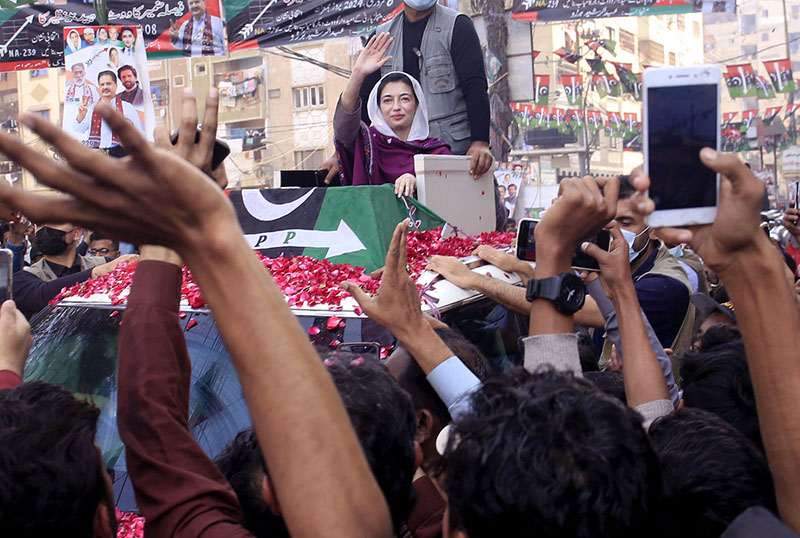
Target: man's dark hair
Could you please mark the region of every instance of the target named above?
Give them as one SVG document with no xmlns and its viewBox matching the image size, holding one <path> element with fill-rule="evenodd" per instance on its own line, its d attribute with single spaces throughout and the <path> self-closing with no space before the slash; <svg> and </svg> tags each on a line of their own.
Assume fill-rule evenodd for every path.
<svg viewBox="0 0 800 538">
<path fill-rule="evenodd" d="M 706 410 L 719 416 L 759 447 L 763 447 L 756 408 L 753 387 L 747 363 L 747 359 L 743 341 L 738 339 L 710 347 L 705 347 L 701 339 L 701 351 L 689 351 L 682 357 L 680 372 L 682 381 L 683 397 L 686 406 Z"/>
<path fill-rule="evenodd" d="M 12 389 L 0 390 L 0 508 L 0 535 L 17 537 L 92 536 L 93 520 L 98 504 L 107 496 L 102 466 L 94 442 L 99 410 L 95 406 L 75 398 L 70 391 L 62 387 L 35 380 Z"/>
<path fill-rule="evenodd" d="M 415 361 L 411 360 L 397 380 L 399 384 L 411 397 L 415 410 L 427 409 L 437 417 L 443 425 L 451 421 L 449 411 L 428 381 L 424 372 Z M 493 367 L 477 346 L 465 338 L 462 334 L 451 328 L 439 328 L 434 331 L 455 355 L 481 380 L 486 379 L 493 371 Z"/>
<path fill-rule="evenodd" d="M 578 350 L 579 358 L 582 372 L 595 372 L 599 371 L 598 356 L 591 336 L 588 330 L 584 327 L 575 325 L 575 332 L 577 336 Z"/>
<path fill-rule="evenodd" d="M 632 184 L 631 180 L 631 176 L 627 175 L 619 175 L 618 177 L 620 185 L 619 189 L 618 200 L 622 200 L 631 198 L 637 191 Z"/>
<path fill-rule="evenodd" d="M 624 387 L 624 379 L 622 375 L 616 372 L 605 370 L 607 371 L 593 371 L 583 372 L 583 377 L 591 382 L 601 391 L 607 395 L 617 399 L 627 406 L 627 399 Z"/>
<path fill-rule="evenodd" d="M 109 70 L 105 70 L 98 73 L 98 77 L 97 78 L 99 84 L 101 77 L 106 75 L 111 76 L 115 84 L 117 83 L 117 76 L 113 71 Z"/>
<path fill-rule="evenodd" d="M 374 360 L 347 353 L 329 353 L 324 356 L 324 361 L 344 404 L 373 474 L 386 499 L 396 532 L 405 523 L 417 499 L 412 484 L 415 467 L 415 453 L 416 419 L 411 398 L 392 377 L 384 366 Z"/>
<path fill-rule="evenodd" d="M 120 30 L 120 37 L 125 31 L 129 31 L 135 38 L 135 33 L 132 28 L 127 26 L 123 26 Z"/>
<path fill-rule="evenodd" d="M 10 227 L 10 223 L 4 220 L 0 220 L 0 239 L 7 232 L 9 231 Z"/>
<path fill-rule="evenodd" d="M 347 353 L 323 351 L 322 355 L 344 404 L 373 474 L 387 501 L 396 531 L 405 523 L 416 501 L 412 482 L 415 469 L 415 447 L 416 421 L 410 396 L 402 389 L 383 366 L 375 360 Z M 265 471 L 256 436 L 245 430 L 229 445 L 217 463 L 236 491 L 243 509 L 247 528 L 257 536 L 284 536 L 271 515 L 271 511 L 261 497 L 260 485 L 252 482 L 260 480 L 260 472 Z"/>
<path fill-rule="evenodd" d="M 119 241 L 106 236 L 102 234 L 97 232 L 93 232 L 90 237 L 88 243 L 90 244 L 95 241 L 102 240 L 107 240 L 111 241 L 113 246 L 114 250 L 119 250 Z"/>
<path fill-rule="evenodd" d="M 414 89 L 414 86 L 409 76 L 403 73 L 398 72 L 394 72 L 387 75 L 380 81 L 376 97 L 378 100 L 378 105 L 380 105 L 380 97 L 385 86 L 392 82 L 402 82 L 406 84 L 411 88 L 411 92 L 415 99 L 415 102 L 419 103 L 419 100 Z"/>
<path fill-rule="evenodd" d="M 127 64 L 120 67 L 117 71 L 117 73 L 121 79 L 122 72 L 129 69 L 138 80 L 138 74 L 134 66 L 128 65 Z"/>
<path fill-rule="evenodd" d="M 700 409 L 685 408 L 655 420 L 650 429 L 650 437 L 661 463 L 667 510 L 670 514 L 671 536 L 719 536 L 738 515 L 749 507 L 759 505 L 777 512 L 771 475 L 765 456 L 756 446 L 718 416 Z"/>
<path fill-rule="evenodd" d="M 256 538 L 289 538 L 289 532 L 282 517 L 273 513 L 263 498 L 261 483 L 262 476 L 267 476 L 267 471 L 254 430 L 250 428 L 240 431 L 232 442 L 228 445 L 218 458 L 215 463 L 228 481 L 236 494 L 243 513 L 245 526 Z"/>
<path fill-rule="evenodd" d="M 699 337 L 698 346 L 699 351 L 706 350 L 737 340 L 741 340 L 741 333 L 737 326 L 731 325 L 728 323 L 717 323 L 707 328 L 703 334 Z"/>
<path fill-rule="evenodd" d="M 544 370 L 531 374 L 519 367 L 487 380 L 471 397 L 472 411 L 453 422 L 444 458 L 445 487 L 449 502 L 451 530 L 463 530 L 472 538 L 517 536 L 523 528 L 526 535 L 541 537 L 648 537 L 657 524 L 658 502 L 661 498 L 661 481 L 658 461 L 642 426 L 639 414 L 597 390 L 591 383 L 567 373 Z"/>
</svg>

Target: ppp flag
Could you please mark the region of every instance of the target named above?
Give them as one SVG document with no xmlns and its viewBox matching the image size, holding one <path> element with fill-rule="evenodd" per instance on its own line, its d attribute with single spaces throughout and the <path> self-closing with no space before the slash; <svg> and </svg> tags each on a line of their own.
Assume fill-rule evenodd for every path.
<svg viewBox="0 0 800 538">
<path fill-rule="evenodd" d="M 346 263 L 361 266 L 368 272 L 383 266 L 393 230 L 397 223 L 407 217 L 423 231 L 445 224 L 443 219 L 412 198 L 397 199 L 392 185 L 330 188 L 262 189 L 244 189 L 240 191 L 231 191 L 229 195 L 248 244 L 254 249 L 269 257 L 303 255 L 318 259 L 327 259 L 334 263 Z M 409 203 L 408 210 L 403 200 Z"/>
<path fill-rule="evenodd" d="M 788 104 L 790 105 L 786 105 L 786 107 L 784 119 L 787 119 L 793 115 L 798 108 L 800 108 L 800 104 Z"/>
<path fill-rule="evenodd" d="M 529 128 L 534 127 L 533 116 L 533 107 L 528 104 L 513 102 L 509 105 L 513 113 L 515 119 L 519 126 L 525 128 Z"/>
<path fill-rule="evenodd" d="M 743 120 L 740 129 L 741 132 L 746 132 L 749 128 L 753 120 L 758 114 L 758 110 L 756 109 L 744 111 L 742 113 Z"/>
<path fill-rule="evenodd" d="M 769 81 L 765 78 L 761 76 L 757 76 L 756 80 L 757 92 L 757 97 L 760 99 L 772 99 L 776 97 L 776 95 Z"/>
<path fill-rule="evenodd" d="M 637 100 L 641 100 L 642 98 L 640 77 L 633 73 L 631 64 L 626 64 L 611 62 L 615 67 L 620 82 L 625 92 L 631 94 Z"/>
<path fill-rule="evenodd" d="M 534 101 L 537 106 L 547 106 L 549 103 L 549 91 L 550 75 L 534 75 L 535 90 Z"/>
<path fill-rule="evenodd" d="M 582 106 L 583 102 L 583 79 L 581 75 L 562 75 L 561 80 L 568 102 L 569 106 Z"/>
<path fill-rule="evenodd" d="M 774 119 L 778 116 L 780 112 L 783 107 L 779 106 L 777 107 L 768 107 L 764 114 L 764 125 L 771 125 Z"/>
<path fill-rule="evenodd" d="M 580 132 L 584 122 L 584 115 L 583 110 L 579 109 L 568 109 L 567 112 L 567 119 L 569 127 L 572 131 L 576 133 Z"/>
<path fill-rule="evenodd" d="M 589 130 L 597 132 L 603 130 L 603 123 L 600 111 L 592 110 L 586 111 L 586 119 Z"/>
<path fill-rule="evenodd" d="M 593 77 L 593 83 L 599 94 L 600 98 L 608 96 L 616 97 L 620 96 L 620 92 L 619 81 L 614 77 L 610 75 L 601 75 L 595 74 Z"/>
<path fill-rule="evenodd" d="M 757 92 L 756 77 L 752 65 L 748 64 L 740 64 L 727 66 L 727 71 L 725 75 L 725 80 L 731 98 L 746 97 L 757 97 Z"/>
<path fill-rule="evenodd" d="M 789 59 L 783 59 L 781 60 L 776 60 L 764 61 L 763 63 L 768 72 L 776 93 L 793 93 L 797 90 L 797 86 L 792 77 L 791 63 Z"/>
<path fill-rule="evenodd" d="M 722 114 L 722 129 L 725 130 L 736 116 L 739 112 L 728 112 Z"/>
<path fill-rule="evenodd" d="M 542 128 L 546 129 L 550 127 L 550 116 L 548 108 L 543 106 L 537 106 L 534 113 L 533 125 Z"/>
</svg>

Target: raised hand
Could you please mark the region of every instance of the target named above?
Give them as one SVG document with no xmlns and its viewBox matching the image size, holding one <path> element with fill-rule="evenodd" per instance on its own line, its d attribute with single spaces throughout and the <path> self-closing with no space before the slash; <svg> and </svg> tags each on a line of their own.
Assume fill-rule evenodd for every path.
<svg viewBox="0 0 800 538">
<path fill-rule="evenodd" d="M 687 242 L 703 260 L 705 264 L 721 274 L 725 269 L 736 267 L 738 254 L 749 251 L 760 242 L 769 241 L 760 229 L 760 215 L 765 189 L 764 185 L 734 154 L 718 152 L 710 148 L 705 148 L 699 153 L 703 164 L 721 174 L 718 211 L 714 224 L 687 228 L 662 228 L 657 231 L 658 235 L 672 243 Z"/>
<path fill-rule="evenodd" d="M 173 41 L 177 41 L 178 37 L 179 30 L 179 26 L 177 22 L 171 19 L 169 21 L 170 28 L 169 29 L 170 40 Z"/>
<path fill-rule="evenodd" d="M 607 296 L 612 297 L 621 286 L 633 286 L 633 280 L 631 275 L 628 244 L 622 234 L 616 221 L 612 221 L 608 227 L 613 240 L 609 251 L 605 251 L 593 243 L 585 242 L 581 244 L 582 250 L 597 260 L 600 267 L 600 279 Z"/>
<path fill-rule="evenodd" d="M 15 137 L 0 132 L 0 151 L 35 175 L 39 182 L 67 194 L 57 197 L 32 194 L 0 183 L 0 200 L 37 222 L 69 222 L 130 242 L 165 245 L 181 253 L 216 240 L 222 241 L 233 231 L 241 234 L 233 208 L 221 190 L 197 168 L 170 151 L 161 150 L 150 145 L 129 121 L 106 103 L 98 103 L 96 109 L 116 134 L 131 159 L 114 159 L 85 147 L 54 125 L 34 115 L 24 114 L 18 120 L 55 148 L 64 159 L 64 163 L 57 162 L 27 146 Z"/>
<path fill-rule="evenodd" d="M 32 337 L 30 333 L 30 327 L 23 314 L 17 310 L 14 301 L 8 300 L 0 304 L 0 332 L 3 336 L 0 340 L 0 370 L 10 370 L 21 376 L 32 344 Z"/>
<path fill-rule="evenodd" d="M 202 127 L 198 141 L 196 134 L 198 122 L 196 100 L 192 89 L 186 88 L 182 95 L 182 102 L 180 126 L 177 143 L 173 145 L 166 127 L 158 126 L 154 131 L 154 139 L 156 146 L 162 149 L 174 152 L 198 168 L 211 178 L 223 189 L 227 186 L 227 178 L 224 163 L 219 164 L 216 169 L 211 169 L 218 122 L 219 95 L 217 88 L 210 88 L 206 100 L 206 105 L 202 121 Z"/>
<path fill-rule="evenodd" d="M 353 72 L 365 76 L 370 74 L 378 70 L 393 57 L 385 55 L 394 39 L 387 33 L 381 33 L 373 36 L 359 55 L 354 65 Z"/>
<path fill-rule="evenodd" d="M 800 220 L 800 209 L 794 208 L 788 208 L 784 214 L 782 220 L 783 225 L 790 234 L 796 237 L 800 237 L 800 226 L 797 225 Z"/>
</svg>

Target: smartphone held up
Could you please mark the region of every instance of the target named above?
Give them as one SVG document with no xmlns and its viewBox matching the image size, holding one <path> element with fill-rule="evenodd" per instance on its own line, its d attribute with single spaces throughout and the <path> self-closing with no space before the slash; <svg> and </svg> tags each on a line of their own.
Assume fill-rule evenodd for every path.
<svg viewBox="0 0 800 538">
<path fill-rule="evenodd" d="M 706 65 L 693 67 L 650 68 L 645 70 L 643 76 L 643 122 L 644 132 L 643 147 L 645 172 L 649 175 L 651 183 L 648 194 L 657 208 L 648 218 L 648 224 L 654 227 L 706 224 L 714 221 L 718 206 L 719 175 L 704 165 L 699 156 L 701 149 L 708 147 L 716 150 L 720 149 L 720 96 L 721 72 L 717 66 Z"/>
<path fill-rule="evenodd" d="M 13 254 L 11 250 L 7 249 L 0 249 L 0 304 L 7 300 L 13 299 L 12 294 L 13 262 Z"/>
<path fill-rule="evenodd" d="M 516 257 L 523 261 L 536 262 L 536 249 L 534 232 L 535 228 L 539 221 L 536 219 L 530 219 L 524 218 L 519 221 L 518 228 L 516 250 Z M 579 245 L 574 252 L 571 264 L 572 268 L 576 270 L 599 271 L 599 265 L 596 259 L 584 252 Z M 583 240 L 595 244 L 605 251 L 610 250 L 611 242 L 611 237 L 608 230 L 601 230 L 600 232 Z"/>
</svg>

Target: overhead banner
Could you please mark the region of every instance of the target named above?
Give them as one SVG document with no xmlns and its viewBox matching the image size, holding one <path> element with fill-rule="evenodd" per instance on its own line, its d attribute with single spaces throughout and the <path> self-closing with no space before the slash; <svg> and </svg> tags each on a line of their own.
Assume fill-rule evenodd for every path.
<svg viewBox="0 0 800 538">
<path fill-rule="evenodd" d="M 11 9 L 0 9 L 0 71 L 13 71 L 65 66 L 64 50 L 72 51 L 96 44 L 109 45 L 112 40 L 121 48 L 123 28 L 141 26 L 147 55 L 151 59 L 197 55 L 226 54 L 224 23 L 220 8 L 220 0 L 193 3 L 191 8 L 182 0 L 173 3 L 160 0 L 108 0 L 107 22 L 100 21 L 92 3 L 30 4 Z M 105 26 L 103 35 L 79 34 L 77 42 L 64 39 L 64 28 L 76 26 Z M 10 5 L 6 0 L 0 0 L 2 6 Z"/>
<path fill-rule="evenodd" d="M 326 39 L 368 35 L 382 22 L 389 20 L 403 9 L 403 3 L 396 0 L 312 0 L 299 2 L 282 0 L 227 0 L 225 6 L 228 29 L 229 49 L 233 51 L 301 43 Z"/>
<path fill-rule="evenodd" d="M 544 21 L 561 21 L 631 16 L 645 16 L 701 12 L 705 13 L 718 12 L 735 12 L 735 0 L 698 0 L 694 1 L 676 0 L 514 0 L 513 7 L 513 18 L 519 20 Z"/>
</svg>

